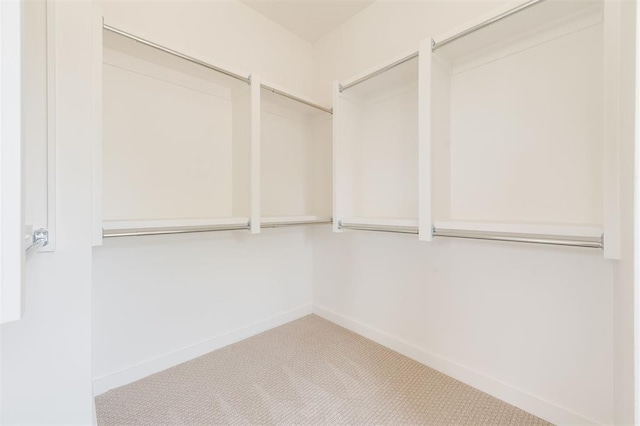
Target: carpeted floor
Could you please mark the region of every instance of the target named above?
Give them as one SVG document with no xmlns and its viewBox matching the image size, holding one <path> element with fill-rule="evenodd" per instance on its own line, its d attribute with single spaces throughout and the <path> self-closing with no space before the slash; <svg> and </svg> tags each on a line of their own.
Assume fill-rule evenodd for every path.
<svg viewBox="0 0 640 426">
<path fill-rule="evenodd" d="M 98 426 L 123 425 L 211 425 L 282 425 L 331 425 L 338 424 L 361 425 L 548 425 L 543 420 L 314 315 L 308 316 L 101 395 L 96 398 Z"/>
</svg>

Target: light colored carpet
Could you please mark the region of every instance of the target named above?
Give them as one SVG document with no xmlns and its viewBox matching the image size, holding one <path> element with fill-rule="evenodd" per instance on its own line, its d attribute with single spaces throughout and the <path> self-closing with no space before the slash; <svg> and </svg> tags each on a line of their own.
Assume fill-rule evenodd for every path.
<svg viewBox="0 0 640 426">
<path fill-rule="evenodd" d="M 243 425 L 247 424 L 270 425 L 340 425 L 548 425 L 543 420 L 314 315 L 295 321 L 101 395 L 96 398 L 97 421 L 100 426 L 121 425 Z"/>
</svg>

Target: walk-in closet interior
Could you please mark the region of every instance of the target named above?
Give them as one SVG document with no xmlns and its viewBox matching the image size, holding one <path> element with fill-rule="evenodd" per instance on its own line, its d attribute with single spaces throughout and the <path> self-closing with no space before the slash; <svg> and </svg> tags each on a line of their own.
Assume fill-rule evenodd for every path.
<svg viewBox="0 0 640 426">
<path fill-rule="evenodd" d="M 640 10 L 633 0 L 296 0 L 102 1 L 8 0 L 0 3 L 0 391 L 0 424 L 156 425 L 161 424 L 417 424 L 440 425 L 637 424 L 636 285 L 635 168 L 637 26 Z"/>
</svg>

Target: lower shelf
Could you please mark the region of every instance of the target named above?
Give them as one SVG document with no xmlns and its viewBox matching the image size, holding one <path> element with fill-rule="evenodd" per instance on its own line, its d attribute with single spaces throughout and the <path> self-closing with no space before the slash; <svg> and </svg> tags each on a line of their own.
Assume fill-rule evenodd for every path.
<svg viewBox="0 0 640 426">
<path fill-rule="evenodd" d="M 368 218 L 356 217 L 354 218 L 344 218 L 339 221 L 339 229 L 350 230 L 374 231 L 383 232 L 389 232 L 413 234 L 418 234 L 418 219 L 396 218 Z"/>
<path fill-rule="evenodd" d="M 591 248 L 604 248 L 604 239 L 602 227 L 557 224 L 556 225 L 480 222 L 436 222 L 433 226 L 433 237 L 445 237 L 488 240 L 514 242 L 544 244 Z"/>
<path fill-rule="evenodd" d="M 103 222 L 103 238 L 133 236 L 161 235 L 187 233 L 206 232 L 234 230 L 248 230 L 250 226 L 249 218 L 243 218 L 218 218 L 196 219 L 164 220 L 111 221 L 107 221 Z"/>
<path fill-rule="evenodd" d="M 261 228 L 271 228 L 306 225 L 332 224 L 332 218 L 329 216 L 316 216 L 310 215 L 308 216 L 293 216 L 271 217 L 265 217 L 261 218 Z"/>
</svg>

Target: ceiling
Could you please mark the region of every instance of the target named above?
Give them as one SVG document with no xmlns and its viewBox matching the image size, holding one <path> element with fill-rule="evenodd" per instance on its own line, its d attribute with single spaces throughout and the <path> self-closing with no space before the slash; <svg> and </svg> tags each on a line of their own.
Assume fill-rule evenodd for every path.
<svg viewBox="0 0 640 426">
<path fill-rule="evenodd" d="M 376 0 L 240 0 L 245 4 L 294 33 L 306 40 L 313 43 L 339 26 L 344 22 L 374 2 Z"/>
</svg>

